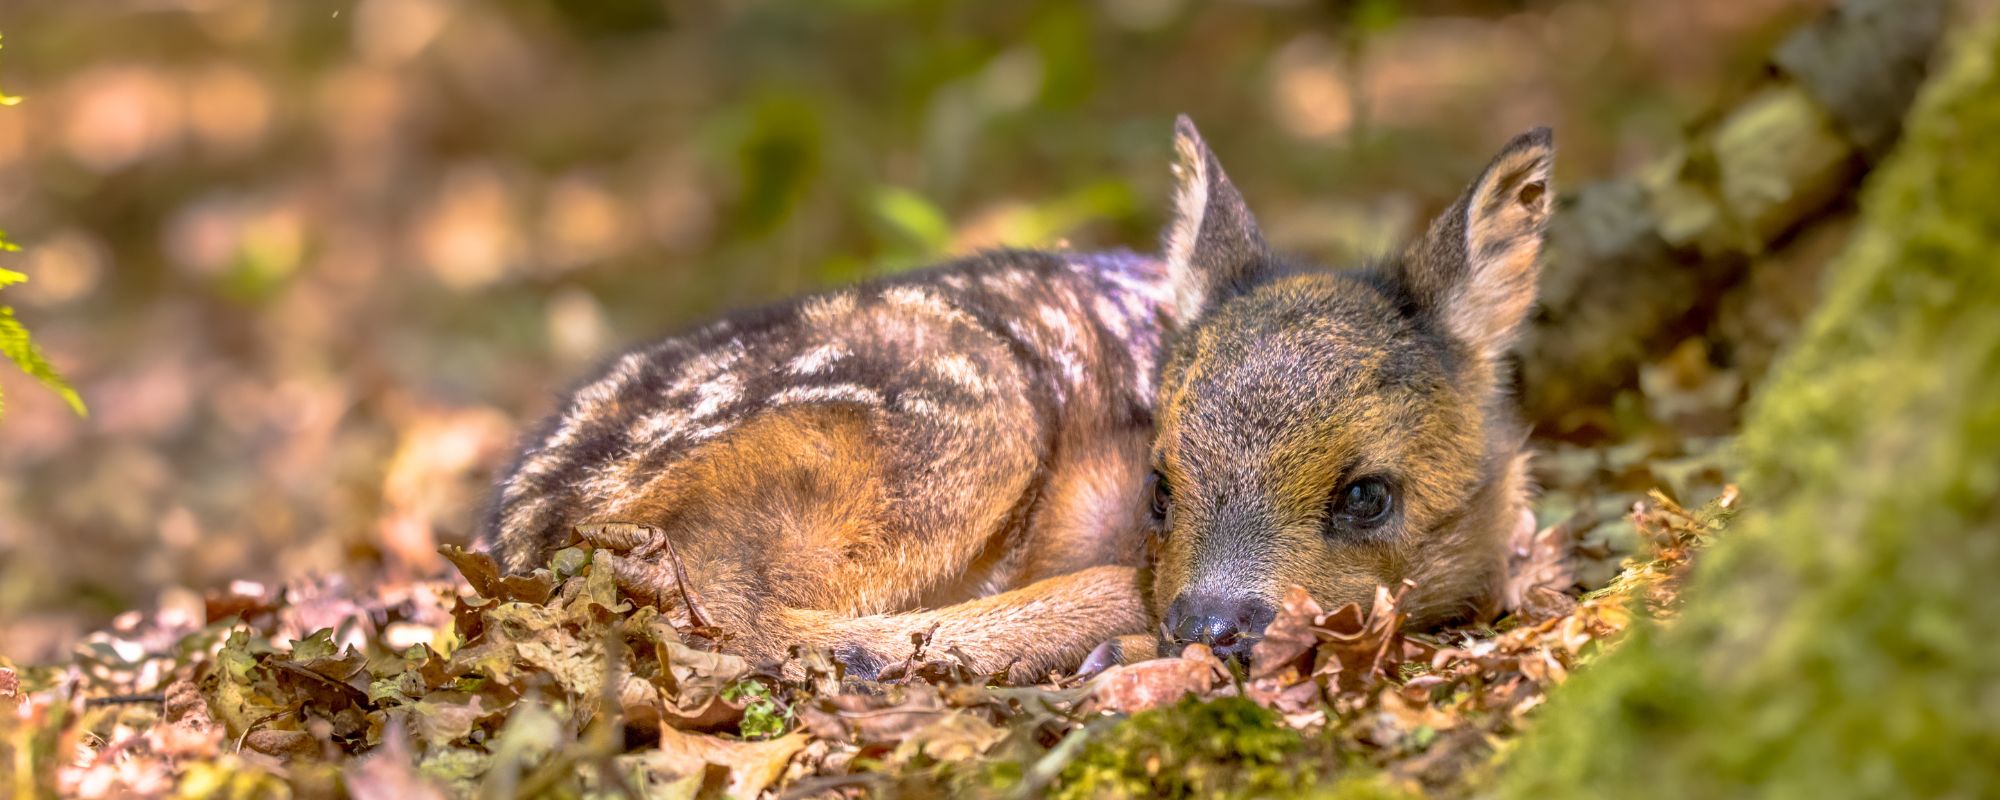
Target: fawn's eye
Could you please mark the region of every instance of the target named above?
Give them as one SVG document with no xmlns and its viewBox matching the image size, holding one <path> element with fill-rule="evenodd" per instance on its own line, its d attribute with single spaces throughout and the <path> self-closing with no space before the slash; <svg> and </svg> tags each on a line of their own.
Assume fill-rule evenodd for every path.
<svg viewBox="0 0 2000 800">
<path fill-rule="evenodd" d="M 1395 506 L 1395 492 L 1389 482 L 1379 477 L 1363 477 L 1350 482 L 1338 490 L 1334 498 L 1331 523 L 1344 528 L 1371 528 L 1381 525 L 1392 516 Z"/>
<path fill-rule="evenodd" d="M 1149 487 L 1151 517 L 1156 526 L 1164 526 L 1171 509 L 1171 497 L 1169 485 L 1165 477 L 1155 470 L 1149 475 L 1147 480 Z"/>
</svg>

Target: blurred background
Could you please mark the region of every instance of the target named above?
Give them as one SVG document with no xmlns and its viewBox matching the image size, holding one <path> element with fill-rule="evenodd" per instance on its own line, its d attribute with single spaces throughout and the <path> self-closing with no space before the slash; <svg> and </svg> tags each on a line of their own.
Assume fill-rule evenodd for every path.
<svg viewBox="0 0 2000 800">
<path fill-rule="evenodd" d="M 235 578 L 272 582 L 309 573 L 403 578 L 438 570 L 437 544 L 463 542 L 513 439 L 613 349 L 726 310 L 999 245 L 1152 248 L 1166 207 L 1171 116 L 1192 114 L 1280 247 L 1337 263 L 1380 252 L 1450 200 L 1508 136 L 1539 123 L 1559 130 L 1561 183 L 1624 174 L 1657 157 L 1706 111 L 1760 75 L 1773 41 L 1827 4 L 1821 0 L 1067 0 L 1043 2 L 556 0 L 9 0 L 0 6 L 0 91 L 25 100 L 0 110 L 0 227 L 23 248 L 0 259 L 32 280 L 3 294 L 90 405 L 86 419 L 9 367 L 0 370 L 0 653 L 43 661 L 125 608 L 182 604 Z M 1661 369 L 1705 373 L 1699 351 Z"/>
</svg>

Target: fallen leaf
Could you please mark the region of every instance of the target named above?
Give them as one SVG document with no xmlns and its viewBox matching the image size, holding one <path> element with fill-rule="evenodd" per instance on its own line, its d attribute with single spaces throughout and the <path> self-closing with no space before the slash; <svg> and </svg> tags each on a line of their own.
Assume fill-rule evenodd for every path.
<svg viewBox="0 0 2000 800">
<path fill-rule="evenodd" d="M 1371 610 L 1363 616 L 1357 604 L 1349 604 L 1322 619 L 1315 631 L 1322 641 L 1313 674 L 1332 677 L 1337 688 L 1343 691 L 1351 691 L 1366 687 L 1379 678 L 1389 676 L 1396 663 L 1389 657 L 1392 650 L 1400 657 L 1401 649 L 1396 646 L 1405 616 L 1398 608 L 1401 598 L 1410 586 L 1407 582 L 1392 595 L 1387 587 L 1378 586 Z"/>
<path fill-rule="evenodd" d="M 1287 670 L 1298 667 L 1319 642 L 1314 629 L 1324 611 L 1303 586 L 1293 585 L 1287 592 L 1275 617 L 1266 628 L 1263 638 L 1252 647 L 1250 677 L 1254 679 L 1277 677 Z"/>
<path fill-rule="evenodd" d="M 955 762 L 977 757 L 1007 736 L 1006 729 L 991 724 L 969 713 L 955 712 L 946 715 L 925 726 L 910 733 L 897 747 L 890 757 L 890 763 L 906 764 L 919 755 L 941 762 Z"/>
<path fill-rule="evenodd" d="M 754 798 L 783 774 L 793 755 L 804 747 L 809 737 L 796 733 L 764 741 L 745 742 L 663 728 L 656 748 L 620 756 L 615 761 L 625 770 L 639 769 L 651 782 L 669 783 L 704 774 L 712 767 L 726 770 L 725 785 L 720 796 L 736 798 Z"/>
<path fill-rule="evenodd" d="M 244 749 L 286 760 L 317 755 L 319 751 L 318 741 L 308 732 L 265 728 L 251 731 L 243 739 Z"/>
<path fill-rule="evenodd" d="M 1112 667 L 1089 682 L 1090 691 L 1085 706 L 1092 710 L 1130 713 L 1163 706 L 1177 701 L 1186 695 L 1206 693 L 1227 679 L 1228 671 L 1205 644 L 1189 644 L 1179 657 L 1159 659 Z"/>
<path fill-rule="evenodd" d="M 799 716 L 812 734 L 822 738 L 865 745 L 898 743 L 915 731 L 933 723 L 950 713 L 936 688 L 927 684 L 907 684 L 888 687 L 888 691 L 878 695 L 845 694 L 820 698 L 799 708 Z"/>
<path fill-rule="evenodd" d="M 1537 529 L 1532 513 L 1524 509 L 1518 523 L 1511 533 L 1508 554 L 1508 576 L 1503 588 L 1502 604 L 1507 611 L 1533 618 L 1545 618 L 1565 614 L 1573 604 L 1568 593 L 1575 587 L 1576 580 L 1571 559 L 1571 548 L 1575 538 L 1568 524 L 1564 523 Z"/>
<path fill-rule="evenodd" d="M 357 759 L 344 769 L 342 774 L 349 792 L 355 800 L 445 800 L 446 795 L 415 768 L 405 730 L 400 723 L 392 720 L 384 730 L 382 744 L 373 751 Z"/>
<path fill-rule="evenodd" d="M 554 576 L 547 569 L 538 569 L 526 575 L 506 575 L 502 573 L 496 561 L 486 553 L 471 551 L 452 545 L 446 545 L 438 549 L 440 553 L 457 568 L 474 590 L 484 597 L 501 600 L 513 600 L 537 604 L 546 602 L 553 593 L 555 586 Z"/>
</svg>

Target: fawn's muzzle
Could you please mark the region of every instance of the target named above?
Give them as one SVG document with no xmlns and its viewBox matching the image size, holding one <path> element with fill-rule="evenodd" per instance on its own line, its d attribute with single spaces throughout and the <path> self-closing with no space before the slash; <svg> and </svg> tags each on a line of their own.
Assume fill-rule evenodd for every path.
<svg viewBox="0 0 2000 800">
<path fill-rule="evenodd" d="M 1164 620 L 1166 631 L 1171 640 L 1168 649 L 1177 652 L 1188 644 L 1199 642 L 1208 644 L 1218 656 L 1248 662 L 1251 648 L 1275 616 L 1275 609 L 1263 600 L 1252 597 L 1233 597 L 1200 594 L 1179 596 L 1168 607 Z"/>
</svg>

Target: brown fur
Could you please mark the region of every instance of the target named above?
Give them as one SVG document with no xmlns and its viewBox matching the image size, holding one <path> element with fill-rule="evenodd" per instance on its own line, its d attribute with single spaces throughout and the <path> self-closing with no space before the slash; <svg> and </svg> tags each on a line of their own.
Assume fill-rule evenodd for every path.
<svg viewBox="0 0 2000 800">
<path fill-rule="evenodd" d="M 1415 584 L 1405 603 L 1413 627 L 1494 614 L 1502 585 L 1506 534 L 1521 520 L 1527 489 L 1523 431 L 1511 416 L 1504 390 L 1504 349 L 1534 301 L 1535 260 L 1553 199 L 1548 187 L 1553 148 L 1545 130 L 1517 138 L 1418 242 L 1390 262 L 1346 273 L 1306 268 L 1271 254 L 1237 192 L 1190 124 L 1181 124 L 1183 194 L 1176 247 L 1170 247 L 1169 275 L 1197 285 L 1177 287 L 1178 315 L 1191 323 L 1172 344 L 1163 375 L 1153 464 L 1170 495 L 1152 610 L 1173 628 L 1176 616 L 1203 615 L 1187 631 L 1252 641 L 1289 586 L 1302 584 L 1326 607 L 1369 600 L 1377 585 Z M 1338 500 L 1357 482 L 1373 480 L 1391 487 L 1393 515 L 1373 526 L 1343 523 Z"/>
<path fill-rule="evenodd" d="M 1150 438 L 1153 371 L 1166 307 L 1162 265 L 1136 256 L 996 253 L 943 268 L 744 314 L 628 354 L 580 390 L 532 443 L 501 487 L 487 536 L 510 569 L 531 569 L 581 529 L 627 590 L 685 624 L 704 620 L 723 632 L 723 648 L 775 665 L 797 644 L 825 647 L 863 676 L 910 655 L 912 634 L 934 631 L 933 652 L 957 648 L 979 668 L 1037 678 L 1072 667 L 1105 638 L 1146 630 L 1143 489 Z"/>
<path fill-rule="evenodd" d="M 956 648 L 982 670 L 1011 669 L 1019 679 L 1074 667 L 1102 641 L 1129 658 L 1152 652 L 1146 637 L 1182 598 L 1198 595 L 1274 604 L 1289 584 L 1306 585 L 1325 605 L 1365 599 L 1376 585 L 1415 580 L 1409 603 L 1414 625 L 1490 613 L 1499 589 L 1503 534 L 1519 517 L 1526 488 L 1521 433 L 1505 409 L 1501 352 L 1532 301 L 1533 265 L 1547 211 L 1547 136 L 1518 139 L 1406 254 L 1376 269 L 1342 273 L 1301 269 L 1273 256 L 1221 166 L 1184 120 L 1177 146 L 1183 183 L 1164 263 L 1128 254 L 1003 252 L 741 315 L 626 353 L 577 390 L 529 443 L 500 486 L 483 536 L 510 570 L 530 570 L 580 533 L 625 590 L 686 626 L 705 621 L 723 632 L 723 649 L 779 665 L 794 644 L 827 648 L 859 675 L 909 656 L 912 635 L 929 634 L 936 653 Z M 1394 522 L 1366 533 L 1331 532 L 1328 500 L 1359 475 L 1393 478 L 1399 504 Z M 1148 520 L 1149 467 L 1172 487 L 1169 520 Z M 1156 569 L 1147 577 L 1148 531 L 1165 530 Z M 1162 368 L 1162 336 L 1179 329 Z"/>
</svg>

